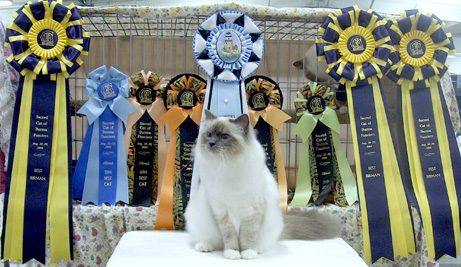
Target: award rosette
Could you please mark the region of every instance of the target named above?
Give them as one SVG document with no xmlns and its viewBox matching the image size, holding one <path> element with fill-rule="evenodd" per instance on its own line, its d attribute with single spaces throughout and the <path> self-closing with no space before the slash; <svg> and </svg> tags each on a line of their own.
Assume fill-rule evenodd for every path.
<svg viewBox="0 0 461 267">
<path fill-rule="evenodd" d="M 296 93 L 298 97 L 294 101 L 295 106 L 299 120 L 292 133 L 300 135 L 302 139 L 302 145 L 300 155 L 300 162 L 298 170 L 298 176 L 294 196 L 290 206 L 306 206 L 312 195 L 315 205 L 319 205 L 323 203 L 327 196 L 332 192 L 336 204 L 342 206 L 351 205 L 358 201 L 356 180 L 351 170 L 340 140 L 340 124 L 336 113 L 329 105 L 334 95 L 330 88 L 314 82 L 310 82 Z"/>
<path fill-rule="evenodd" d="M 125 150 L 127 154 L 129 193 L 130 204 L 136 206 L 140 205 L 147 207 L 157 202 L 159 184 L 163 179 L 165 161 L 167 153 L 165 137 L 165 127 L 164 123 L 160 121 L 160 117 L 164 115 L 166 110 L 162 97 L 164 93 L 164 78 L 150 71 L 146 74 L 143 70 L 134 74 L 128 79 L 130 86 L 130 98 L 127 99 L 136 108 L 137 112 L 130 114 L 126 125 L 125 140 Z"/>
<path fill-rule="evenodd" d="M 269 168 L 276 178 L 279 187 L 280 197 L 280 206 L 282 210 L 287 210 L 287 184 L 286 173 L 281 149 L 277 131 L 283 131 L 283 123 L 292 118 L 281 110 L 283 102 L 283 96 L 277 83 L 271 79 L 265 76 L 251 76 L 245 80 L 245 85 L 246 95 L 249 111 L 250 122 L 252 127 L 257 130 L 257 138 L 265 150 L 266 154 L 266 163 Z"/>
<path fill-rule="evenodd" d="M 199 27 L 193 41 L 193 52 L 198 64 L 209 77 L 207 85 L 204 107 L 219 116 L 236 117 L 244 113 L 248 113 L 248 108 L 246 102 L 244 79 L 250 75 L 258 66 L 261 60 L 263 53 L 263 40 L 261 32 L 255 23 L 251 18 L 240 12 L 227 10 L 216 13 L 205 20 Z"/>
<path fill-rule="evenodd" d="M 70 184 L 71 160 L 71 140 L 68 77 L 82 65 L 81 55 L 87 55 L 89 47 L 89 34 L 83 31 L 81 15 L 75 5 L 64 6 L 61 1 L 45 1 L 34 3 L 28 2 L 13 15 L 14 21 L 7 25 L 6 44 L 11 47 L 12 55 L 6 59 L 21 74 L 14 113 L 7 175 L 2 242 L 2 260 L 26 262 L 33 258 L 45 264 L 45 252 L 48 228 L 52 263 L 60 259 L 69 261 L 73 258 L 71 197 Z"/>
<path fill-rule="evenodd" d="M 398 256 L 407 256 L 409 252 L 415 252 L 414 237 L 410 211 L 402 181 L 399 166 L 394 148 L 379 80 L 390 67 L 389 55 L 394 49 L 391 43 L 385 20 L 373 11 L 363 11 L 355 7 L 348 7 L 329 14 L 319 29 L 321 36 L 317 41 L 317 54 L 320 60 L 326 60 L 328 66 L 326 72 L 337 81 L 346 86 L 347 96 L 355 156 L 358 189 L 362 216 L 365 260 L 374 262 L 382 257 L 392 259 Z"/>
<path fill-rule="evenodd" d="M 459 203 L 461 199 L 461 160 L 455 137 L 453 128 L 444 99 L 442 95 L 439 80 L 447 70 L 448 66 L 446 62 L 447 55 L 455 52 L 451 35 L 443 30 L 444 23 L 434 15 L 430 14 L 426 15 L 417 10 L 408 10 L 401 13 L 401 20 L 394 20 L 389 31 L 396 50 L 390 57 L 394 64 L 387 76 L 399 85 L 401 89 L 403 125 L 412 182 L 422 218 L 430 260 L 437 259 L 446 254 L 456 257 L 459 252 L 460 225 L 459 220 Z"/>
<path fill-rule="evenodd" d="M 189 200 L 193 167 L 193 158 L 192 149 L 198 136 L 200 121 L 202 116 L 203 104 L 206 91 L 206 81 L 200 77 L 194 74 L 180 74 L 170 80 L 166 88 L 165 104 L 168 110 L 159 120 L 167 124 L 171 135 L 162 185 L 160 189 L 159 206 L 155 229 L 181 230 L 184 229 L 184 221 L 183 214 Z"/>
<path fill-rule="evenodd" d="M 129 203 L 128 192 L 128 179 L 124 138 L 124 126 L 128 120 L 128 115 L 137 111 L 130 102 L 126 99 L 129 95 L 129 85 L 126 75 L 112 66 L 108 71 L 105 64 L 89 73 L 89 77 L 86 81 L 85 93 L 89 100 L 78 110 L 79 114 L 86 115 L 89 125 L 83 143 L 73 178 L 73 197 L 82 201 L 82 204 L 92 203 L 98 205 L 105 203 L 114 205 L 118 202 Z"/>
</svg>

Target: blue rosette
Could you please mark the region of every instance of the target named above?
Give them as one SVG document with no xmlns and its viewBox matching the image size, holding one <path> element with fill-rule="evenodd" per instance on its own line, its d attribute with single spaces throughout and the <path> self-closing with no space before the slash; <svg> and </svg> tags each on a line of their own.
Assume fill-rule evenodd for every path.
<svg viewBox="0 0 461 267">
<path fill-rule="evenodd" d="M 6 44 L 10 46 L 13 54 L 7 59 L 14 68 L 24 76 L 28 71 L 38 75 L 45 75 L 58 73 L 62 73 L 66 78 L 77 70 L 83 63 L 79 56 L 84 55 L 88 55 L 90 41 L 89 34 L 83 30 L 83 20 L 78 10 L 74 4 L 71 4 L 67 7 L 62 5 L 62 1 L 42 1 L 34 3 L 28 3 L 14 14 L 14 21 L 7 25 L 7 39 Z"/>
<path fill-rule="evenodd" d="M 345 85 L 346 89 L 356 165 L 357 180 L 362 217 L 364 242 L 365 260 L 374 262 L 382 258 L 393 259 L 398 256 L 407 256 L 409 252 L 415 252 L 415 247 L 409 206 L 398 163 L 386 112 L 385 101 L 381 87 L 380 80 L 391 66 L 390 55 L 394 50 L 387 27 L 387 21 L 373 11 L 362 11 L 355 6 L 338 10 L 329 14 L 318 30 L 322 36 L 316 42 L 318 59 L 327 61 L 327 67 L 326 72 L 338 82 Z"/>
<path fill-rule="evenodd" d="M 107 70 L 106 66 L 101 66 L 90 73 L 86 83 L 86 96 L 90 98 L 77 113 L 87 116 L 89 125 L 75 171 L 73 179 L 73 198 L 81 200 L 83 204 L 90 203 L 98 205 L 105 203 L 114 205 L 118 202 L 129 203 L 128 192 L 128 179 L 124 140 L 125 125 L 129 114 L 136 112 L 136 108 L 126 99 L 129 95 L 129 85 L 126 75 L 112 66 Z"/>
<path fill-rule="evenodd" d="M 261 32 L 253 20 L 241 12 L 226 10 L 214 14 L 205 20 L 199 27 L 193 41 L 193 52 L 198 64 L 205 73 L 212 79 L 230 83 L 240 81 L 251 75 L 258 66 L 262 58 L 264 45 Z"/>
<path fill-rule="evenodd" d="M 395 46 L 395 51 L 389 56 L 393 63 L 388 74 L 389 78 L 399 85 L 402 108 L 403 127 L 411 177 L 425 232 L 429 259 L 438 259 L 446 254 L 456 257 L 459 253 L 460 245 L 460 211 L 459 204 L 461 200 L 461 160 L 453 128 L 439 82 L 441 78 L 447 71 L 449 66 L 446 62 L 448 55 L 455 53 L 453 41 L 450 33 L 445 33 L 443 28 L 445 24 L 436 16 L 430 13 L 425 14 L 418 10 L 408 10 L 401 12 L 401 20 L 393 19 L 389 26 L 390 36 Z"/>
<path fill-rule="evenodd" d="M 28 2 L 13 14 L 14 21 L 7 25 L 5 46 L 11 47 L 12 54 L 6 60 L 21 74 L 14 113 L 5 198 L 4 221 L 2 240 L 2 252 L 3 260 L 26 262 L 33 258 L 45 264 L 45 249 L 48 239 L 52 264 L 61 258 L 69 262 L 73 258 L 72 227 L 72 207 L 70 186 L 72 165 L 71 140 L 68 77 L 78 69 L 83 63 L 80 56 L 87 55 L 90 43 L 89 34 L 82 29 L 83 20 L 75 5 L 64 6 L 60 1 L 50 1 Z"/>
</svg>

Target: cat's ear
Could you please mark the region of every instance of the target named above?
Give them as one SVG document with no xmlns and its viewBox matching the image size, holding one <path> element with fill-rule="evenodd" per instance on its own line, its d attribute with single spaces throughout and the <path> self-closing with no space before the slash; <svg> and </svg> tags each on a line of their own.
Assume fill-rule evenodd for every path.
<svg viewBox="0 0 461 267">
<path fill-rule="evenodd" d="M 293 66 L 299 69 L 303 69 L 304 65 L 303 63 L 303 59 L 302 59 L 300 60 L 299 60 L 293 63 Z"/>
<path fill-rule="evenodd" d="M 212 112 L 207 109 L 206 108 L 204 112 L 205 114 L 205 119 L 208 120 L 212 120 L 217 118 L 217 116 L 215 116 Z"/>
<path fill-rule="evenodd" d="M 237 118 L 231 121 L 241 127 L 244 131 L 245 134 L 247 134 L 249 129 L 249 116 L 246 114 L 242 114 Z"/>
</svg>

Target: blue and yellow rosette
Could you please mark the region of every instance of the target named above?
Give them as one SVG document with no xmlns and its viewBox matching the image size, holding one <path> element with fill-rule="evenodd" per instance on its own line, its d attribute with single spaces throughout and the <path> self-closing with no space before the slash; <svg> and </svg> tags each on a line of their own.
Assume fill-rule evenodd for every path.
<svg viewBox="0 0 461 267">
<path fill-rule="evenodd" d="M 158 205 L 159 205 L 155 227 L 155 229 L 182 230 L 184 227 L 184 221 L 183 214 L 188 203 L 191 187 L 193 164 L 192 148 L 198 135 L 200 123 L 202 116 L 203 104 L 206 93 L 206 81 L 198 75 L 185 73 L 178 75 L 171 79 L 166 88 L 165 105 L 168 110 L 159 120 L 167 125 L 171 135 L 162 184 L 160 189 Z"/>
<path fill-rule="evenodd" d="M 284 213 L 287 209 L 287 182 L 284 162 L 277 131 L 283 131 L 283 123 L 291 118 L 291 117 L 281 110 L 283 102 L 283 95 L 277 83 L 268 77 L 258 75 L 249 77 L 245 81 L 246 98 L 247 98 L 251 126 L 257 130 L 257 138 L 262 145 L 266 152 L 266 163 L 276 178 L 280 195 L 280 207 Z"/>
<path fill-rule="evenodd" d="M 13 15 L 14 21 L 7 25 L 6 45 L 11 47 L 12 55 L 6 59 L 21 75 L 14 115 L 7 183 L 7 189 L 5 197 L 4 224 L 2 239 L 2 252 L 3 260 L 26 262 L 33 258 L 45 264 L 45 251 L 48 226 L 51 255 L 51 263 L 61 259 L 68 261 L 72 260 L 72 226 L 70 182 L 71 160 L 71 140 L 68 77 L 82 65 L 81 55 L 87 55 L 89 47 L 89 34 L 82 29 L 83 20 L 77 8 L 72 4 L 67 7 L 62 5 L 62 1 L 42 1 L 34 3 L 28 2 Z"/>
<path fill-rule="evenodd" d="M 319 29 L 321 36 L 317 41 L 317 54 L 320 60 L 326 60 L 328 67 L 326 72 L 337 81 L 346 86 L 356 166 L 357 179 L 362 216 L 365 260 L 374 262 L 382 257 L 392 259 L 398 256 L 406 257 L 408 253 L 415 251 L 413 232 L 410 211 L 402 181 L 385 108 L 379 80 L 390 67 L 389 55 L 394 49 L 391 43 L 385 20 L 373 11 L 363 11 L 355 7 L 348 7 L 329 14 Z"/>
<path fill-rule="evenodd" d="M 128 179 L 124 138 L 125 127 L 129 114 L 136 112 L 136 108 L 126 99 L 129 95 L 129 84 L 126 75 L 113 67 L 107 68 L 103 65 L 90 72 L 86 81 L 85 94 L 90 99 L 78 110 L 79 114 L 86 115 L 89 124 L 74 173 L 73 180 L 73 198 L 81 200 L 83 204 L 92 203 L 99 206 L 105 203 L 113 205 L 119 202 L 129 203 L 128 190 Z"/>
<path fill-rule="evenodd" d="M 395 46 L 395 51 L 390 58 L 394 62 L 387 76 L 400 86 L 402 102 L 402 112 L 404 132 L 412 183 L 421 214 L 428 249 L 429 259 L 438 259 L 446 254 L 456 257 L 459 252 L 460 225 L 459 204 L 461 200 L 461 160 L 452 125 L 450 121 L 446 104 L 441 92 L 439 81 L 448 68 L 446 61 L 447 56 L 455 52 L 451 34 L 443 32 L 444 23 L 432 13 L 424 14 L 418 10 L 408 10 L 401 13 L 401 20 L 393 20 L 389 28 L 390 35 Z"/>
<path fill-rule="evenodd" d="M 336 182 L 337 193 L 339 199 L 344 199 L 344 195 L 346 201 L 338 201 L 337 205 L 352 205 L 358 200 L 357 191 L 357 184 L 343 149 L 340 138 L 340 124 L 336 112 L 329 105 L 334 94 L 329 87 L 315 82 L 310 82 L 297 92 L 297 97 L 294 103 L 299 121 L 291 133 L 301 135 L 302 143 L 296 186 L 291 206 L 306 206 L 313 194 L 312 186 L 315 178 L 317 180 L 318 194 L 313 198 L 315 205 L 320 205 L 331 191 L 333 183 Z M 316 169 L 314 173 L 311 166 Z M 310 177 L 312 173 L 317 176 Z"/>
</svg>

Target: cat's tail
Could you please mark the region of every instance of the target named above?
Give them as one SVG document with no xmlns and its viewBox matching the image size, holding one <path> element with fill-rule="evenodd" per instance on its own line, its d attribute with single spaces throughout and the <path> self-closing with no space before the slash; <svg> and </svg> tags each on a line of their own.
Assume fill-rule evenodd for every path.
<svg viewBox="0 0 461 267">
<path fill-rule="evenodd" d="M 339 219 L 330 214 L 322 212 L 315 208 L 304 211 L 300 211 L 292 210 L 283 215 L 284 221 L 284 229 L 280 239 L 316 240 L 321 239 L 329 239 L 339 237 L 341 230 Z"/>
</svg>

